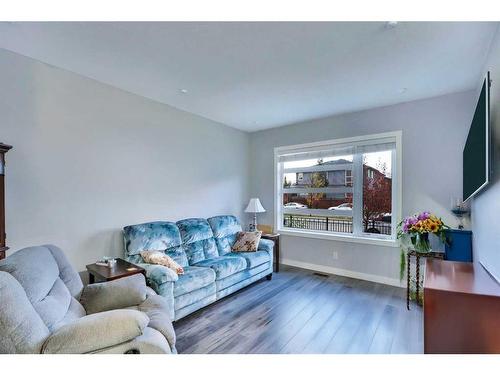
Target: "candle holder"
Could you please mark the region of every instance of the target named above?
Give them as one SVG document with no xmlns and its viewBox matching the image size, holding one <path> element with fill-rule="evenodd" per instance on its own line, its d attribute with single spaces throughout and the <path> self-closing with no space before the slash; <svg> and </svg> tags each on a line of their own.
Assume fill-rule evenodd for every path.
<svg viewBox="0 0 500 375">
<path fill-rule="evenodd" d="M 454 197 L 451 200 L 451 211 L 457 219 L 458 221 L 458 229 L 464 229 L 463 220 L 464 222 L 464 217 L 468 215 L 470 211 L 469 208 L 466 203 L 461 200 L 460 198 Z"/>
</svg>

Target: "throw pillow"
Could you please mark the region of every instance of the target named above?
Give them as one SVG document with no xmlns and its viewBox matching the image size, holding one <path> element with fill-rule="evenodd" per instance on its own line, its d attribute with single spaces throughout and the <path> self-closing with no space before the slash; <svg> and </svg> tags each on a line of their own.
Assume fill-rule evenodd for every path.
<svg viewBox="0 0 500 375">
<path fill-rule="evenodd" d="M 140 254 L 146 263 L 163 265 L 173 270 L 178 274 L 183 274 L 184 272 L 183 268 L 175 261 L 171 257 L 164 253 L 160 251 L 141 251 Z"/>
<path fill-rule="evenodd" d="M 262 233 L 261 231 L 257 231 L 253 232 L 238 232 L 236 237 L 236 241 L 232 247 L 232 251 L 237 252 L 253 252 L 257 251 L 258 246 Z"/>
</svg>

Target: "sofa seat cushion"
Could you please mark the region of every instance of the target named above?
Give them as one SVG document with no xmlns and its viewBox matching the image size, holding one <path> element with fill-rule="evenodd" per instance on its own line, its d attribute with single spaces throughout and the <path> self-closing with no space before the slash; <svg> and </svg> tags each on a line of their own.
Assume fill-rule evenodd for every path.
<svg viewBox="0 0 500 375">
<path fill-rule="evenodd" d="M 182 295 L 207 286 L 215 282 L 216 275 L 213 269 L 205 267 L 189 266 L 184 268 L 184 274 L 178 276 L 178 280 L 174 283 L 174 287 L 173 292 L 175 297 Z"/>
<path fill-rule="evenodd" d="M 247 252 L 231 253 L 226 256 L 239 257 L 240 257 L 244 258 L 247 264 L 247 268 L 253 268 L 262 264 L 266 263 L 270 261 L 270 256 L 268 252 L 263 250 L 259 250 L 255 252 Z"/>
<path fill-rule="evenodd" d="M 214 258 L 205 260 L 197 263 L 196 266 L 205 267 L 209 267 L 215 271 L 216 276 L 216 280 L 222 279 L 229 276 L 246 269 L 247 267 L 247 263 L 245 259 L 241 257 L 227 256 L 222 256 Z"/>
</svg>

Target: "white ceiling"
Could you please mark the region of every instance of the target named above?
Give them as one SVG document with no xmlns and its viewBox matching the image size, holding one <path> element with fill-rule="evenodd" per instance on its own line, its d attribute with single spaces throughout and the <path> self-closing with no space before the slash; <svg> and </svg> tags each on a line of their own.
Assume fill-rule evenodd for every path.
<svg viewBox="0 0 500 375">
<path fill-rule="evenodd" d="M 173 22 L 149 23 L 22 23 L 0 22 L 0 47 L 10 50 L 100 81 L 246 131 L 253 131 L 335 114 L 348 112 L 475 88 L 493 36 L 498 23 L 400 23 L 392 30 L 380 22 L 279 23 L 177 23 Z"/>
</svg>

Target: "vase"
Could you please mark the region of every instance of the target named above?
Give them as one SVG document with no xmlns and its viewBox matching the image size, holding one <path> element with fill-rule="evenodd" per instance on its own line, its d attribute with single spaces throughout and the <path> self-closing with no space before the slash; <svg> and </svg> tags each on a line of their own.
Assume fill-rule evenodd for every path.
<svg viewBox="0 0 500 375">
<path fill-rule="evenodd" d="M 411 237 L 411 241 L 415 251 L 422 253 L 427 253 L 431 251 L 429 240 L 429 234 L 427 233 L 417 233 L 416 235 L 412 236 Z"/>
</svg>

